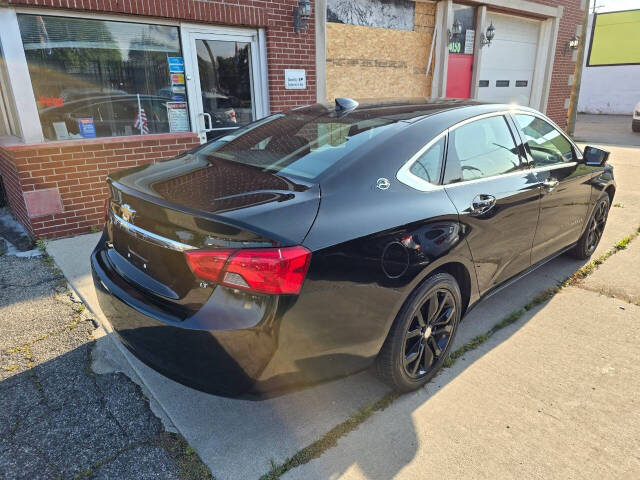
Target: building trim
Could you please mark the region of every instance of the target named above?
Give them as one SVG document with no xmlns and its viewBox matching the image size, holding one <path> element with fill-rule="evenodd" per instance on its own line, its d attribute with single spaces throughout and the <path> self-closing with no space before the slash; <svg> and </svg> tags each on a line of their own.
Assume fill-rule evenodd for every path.
<svg viewBox="0 0 640 480">
<path fill-rule="evenodd" d="M 315 29 L 316 51 L 316 97 L 318 102 L 324 102 L 327 100 L 326 95 L 326 11 L 327 9 L 326 0 L 315 0 Z"/>
<path fill-rule="evenodd" d="M 39 117 L 38 109 L 33 89 L 18 23 L 16 11 L 12 9 L 0 8 L 0 44 L 2 44 L 6 66 L 6 76 L 9 83 L 7 90 L 12 96 L 18 118 L 14 119 L 19 131 L 17 132 L 25 143 L 40 143 L 44 141 L 44 137 Z"/>
<path fill-rule="evenodd" d="M 478 36 L 478 40 L 475 42 L 474 53 L 474 63 L 475 63 L 472 74 L 470 98 L 478 98 L 478 83 L 480 71 L 480 66 L 482 62 L 483 49 Z M 487 7 L 483 5 L 478 7 L 476 21 L 476 32 L 485 32 L 486 28 L 486 21 Z"/>
<path fill-rule="evenodd" d="M 511 13 L 524 13 L 537 16 L 546 17 L 562 17 L 562 10 L 557 7 L 544 5 L 542 4 L 526 0 L 469 0 L 468 3 L 477 6 L 484 5 L 491 9 L 498 9 L 508 11 Z"/>
</svg>

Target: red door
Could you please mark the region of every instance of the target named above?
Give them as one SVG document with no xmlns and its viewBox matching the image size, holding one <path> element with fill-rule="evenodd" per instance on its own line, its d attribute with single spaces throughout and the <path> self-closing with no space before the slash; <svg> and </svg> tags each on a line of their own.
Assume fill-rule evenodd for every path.
<svg viewBox="0 0 640 480">
<path fill-rule="evenodd" d="M 448 60 L 446 98 L 469 98 L 470 96 L 472 75 L 473 55 L 449 53 Z"/>
</svg>

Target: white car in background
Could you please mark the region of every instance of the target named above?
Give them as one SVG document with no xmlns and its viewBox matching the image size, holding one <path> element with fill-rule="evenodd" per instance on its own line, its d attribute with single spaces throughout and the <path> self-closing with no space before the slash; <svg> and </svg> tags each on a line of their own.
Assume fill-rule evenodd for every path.
<svg viewBox="0 0 640 480">
<path fill-rule="evenodd" d="M 640 132 L 640 103 L 638 103 L 635 108 L 633 113 L 632 126 L 632 130 L 635 132 Z"/>
</svg>

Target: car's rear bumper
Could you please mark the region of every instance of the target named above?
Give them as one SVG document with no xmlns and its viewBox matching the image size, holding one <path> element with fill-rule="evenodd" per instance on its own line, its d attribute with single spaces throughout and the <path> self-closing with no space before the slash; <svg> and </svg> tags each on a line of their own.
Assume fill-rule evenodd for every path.
<svg viewBox="0 0 640 480">
<path fill-rule="evenodd" d="M 150 309 L 115 280 L 100 258 L 101 252 L 98 248 L 91 257 L 93 279 L 100 307 L 124 345 L 141 360 L 156 370 L 179 382 L 206 392 L 229 396 L 255 392 L 259 374 L 272 357 L 275 350 L 275 342 L 270 333 L 260 326 L 248 329 L 226 330 L 209 328 L 192 319 L 182 322 L 173 320 Z"/>
<path fill-rule="evenodd" d="M 172 379 L 193 388 L 218 395 L 259 399 L 283 393 L 292 389 L 346 375 L 367 367 L 377 352 L 364 353 L 353 338 L 340 334 L 336 343 L 346 339 L 342 349 L 335 344 L 319 342 L 313 326 L 323 332 L 329 325 L 324 314 L 320 315 L 315 307 L 312 311 L 296 298 L 268 297 L 250 307 L 245 304 L 243 310 L 253 312 L 248 315 L 212 295 L 209 300 L 195 315 L 183 320 L 171 318 L 168 313 L 149 304 L 140 291 L 130 286 L 109 267 L 105 244 L 102 240 L 91 255 L 91 264 L 94 283 L 100 307 L 124 345 L 143 362 Z M 311 303 L 317 307 L 318 299 L 311 294 Z"/>
</svg>

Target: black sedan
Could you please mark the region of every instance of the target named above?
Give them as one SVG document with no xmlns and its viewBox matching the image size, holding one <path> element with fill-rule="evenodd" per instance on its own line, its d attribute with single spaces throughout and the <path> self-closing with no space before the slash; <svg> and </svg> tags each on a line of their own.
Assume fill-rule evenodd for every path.
<svg viewBox="0 0 640 480">
<path fill-rule="evenodd" d="M 123 343 L 143 361 L 177 381 L 216 394 L 260 398 L 303 385 L 339 377 L 376 365 L 380 377 L 402 392 L 420 387 L 440 369 L 448 354 L 463 315 L 480 300 L 564 251 L 584 260 L 593 253 L 601 237 L 616 188 L 606 152 L 589 146 L 583 152 L 546 116 L 530 108 L 446 100 L 363 104 L 339 98 L 334 105 L 319 104 L 269 116 L 176 158 L 112 175 L 104 235 L 90 258 L 100 305 Z"/>
</svg>

